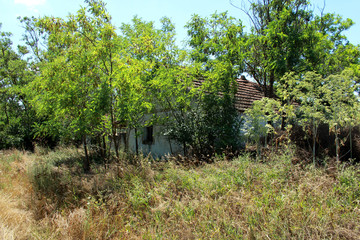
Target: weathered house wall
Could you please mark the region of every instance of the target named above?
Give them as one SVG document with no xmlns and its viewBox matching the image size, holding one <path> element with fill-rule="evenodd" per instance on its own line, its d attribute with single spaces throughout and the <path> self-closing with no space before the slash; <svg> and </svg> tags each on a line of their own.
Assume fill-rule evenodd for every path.
<svg viewBox="0 0 360 240">
<path fill-rule="evenodd" d="M 139 135 L 136 139 L 135 134 L 135 130 L 131 130 L 129 134 L 129 151 L 136 153 L 136 140 L 138 143 L 138 149 L 139 153 L 143 153 L 145 155 L 151 154 L 155 158 L 159 158 L 168 155 L 175 155 L 183 153 L 183 149 L 181 145 L 174 141 L 169 139 L 168 136 L 163 135 L 163 130 L 164 130 L 162 126 L 152 126 L 148 127 L 144 127 L 142 130 L 137 130 Z M 152 136 L 148 135 L 152 132 Z M 152 127 L 152 130 L 148 129 Z"/>
<path fill-rule="evenodd" d="M 159 125 L 151 126 L 152 130 L 147 127 L 142 128 L 144 129 L 137 129 L 139 137 L 135 138 L 135 130 L 130 130 L 128 138 L 128 146 L 130 151 L 136 153 L 136 140 L 138 143 L 138 149 L 139 153 L 143 153 L 145 155 L 150 154 L 156 158 L 168 155 L 172 155 L 183 154 L 183 148 L 182 144 L 172 141 L 166 136 L 163 133 L 164 127 Z M 259 100 L 264 96 L 263 92 L 258 84 L 249 81 L 243 78 L 237 80 L 238 90 L 235 96 L 235 107 L 239 113 L 239 118 L 245 110 L 250 107 L 255 100 Z M 200 81 L 194 82 L 196 86 L 202 83 Z M 149 115 L 144 118 L 148 119 Z M 152 134 L 152 136 L 148 136 Z"/>
</svg>

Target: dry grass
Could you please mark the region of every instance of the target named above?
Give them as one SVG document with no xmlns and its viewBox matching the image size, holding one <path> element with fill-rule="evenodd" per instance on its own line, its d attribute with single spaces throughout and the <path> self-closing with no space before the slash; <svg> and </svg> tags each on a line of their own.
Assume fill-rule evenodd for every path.
<svg viewBox="0 0 360 240">
<path fill-rule="evenodd" d="M 154 162 L 149 158 L 138 157 L 137 165 L 115 164 L 105 167 L 101 165 L 93 165 L 91 174 L 83 174 L 76 160 L 82 157 L 75 149 L 64 149 L 59 151 L 33 155 L 13 152 L 2 155 L 0 170 L 6 174 L 1 175 L 0 208 L 7 209 L 0 213 L 0 238 L 7 239 L 360 239 L 360 176 L 359 167 L 351 166 L 338 170 L 328 167 L 316 168 L 291 164 L 291 152 L 271 156 L 264 163 L 257 162 L 246 156 L 230 161 L 221 161 L 196 167 L 185 167 L 174 163 Z"/>
<path fill-rule="evenodd" d="M 32 214 L 27 205 L 29 201 L 29 196 L 32 187 L 26 174 L 26 170 L 32 162 L 32 158 L 25 153 L 25 154 L 15 150 L 13 151 L 9 151 L 3 152 L 0 156 L 0 210 L 0 239 L 28 239 L 31 234 L 31 227 L 28 226 L 35 224 L 32 218 Z"/>
</svg>

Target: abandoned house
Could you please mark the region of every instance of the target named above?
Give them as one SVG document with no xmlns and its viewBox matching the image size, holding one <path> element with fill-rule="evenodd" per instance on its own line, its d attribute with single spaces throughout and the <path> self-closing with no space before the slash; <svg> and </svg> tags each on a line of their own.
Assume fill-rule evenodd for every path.
<svg viewBox="0 0 360 240">
<path fill-rule="evenodd" d="M 168 136 L 164 135 L 163 130 L 163 126 L 157 125 L 144 127 L 141 131 L 138 131 L 133 130 L 122 133 L 120 139 L 120 146 L 126 146 L 130 152 L 136 152 L 137 148 L 139 152 L 145 155 L 151 154 L 155 158 L 164 156 L 168 155 L 179 154 L 183 153 L 183 145 L 172 140 L 170 140 Z M 235 107 L 237 111 L 241 114 L 247 109 L 251 107 L 252 103 L 257 100 L 259 100 L 265 96 L 260 86 L 256 83 L 252 82 L 248 80 L 243 76 L 235 81 L 237 81 L 237 92 L 235 95 Z M 195 85 L 202 84 L 195 81 Z M 136 138 L 136 134 L 138 137 Z"/>
</svg>

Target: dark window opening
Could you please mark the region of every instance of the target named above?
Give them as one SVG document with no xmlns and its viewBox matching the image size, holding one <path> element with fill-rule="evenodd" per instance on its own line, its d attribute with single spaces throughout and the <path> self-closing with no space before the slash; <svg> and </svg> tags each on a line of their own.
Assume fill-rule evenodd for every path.
<svg viewBox="0 0 360 240">
<path fill-rule="evenodd" d="M 143 140 L 143 144 L 149 144 L 149 145 L 153 144 L 154 140 L 153 131 L 153 126 L 147 126 L 149 127 L 145 127 L 144 131 Z"/>
</svg>

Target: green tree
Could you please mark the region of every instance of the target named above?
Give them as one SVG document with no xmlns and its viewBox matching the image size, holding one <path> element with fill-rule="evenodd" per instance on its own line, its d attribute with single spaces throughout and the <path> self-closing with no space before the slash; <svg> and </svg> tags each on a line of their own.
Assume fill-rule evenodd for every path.
<svg viewBox="0 0 360 240">
<path fill-rule="evenodd" d="M 188 37 L 189 35 L 188 45 L 193 49 L 190 52 L 190 56 L 194 61 L 202 64 L 203 70 L 207 70 L 207 74 L 218 74 L 214 78 L 221 82 L 217 85 L 222 85 L 223 90 L 227 90 L 238 76 L 243 73 L 244 67 L 244 35 L 243 26 L 241 21 L 229 16 L 225 11 L 224 13 L 212 14 L 210 18 L 203 18 L 198 15 L 193 15 L 191 19 L 185 27 L 188 29 Z"/>
<path fill-rule="evenodd" d="M 245 121 L 244 127 L 242 129 L 246 137 L 248 138 L 249 142 L 254 142 L 257 147 L 257 158 L 261 157 L 261 138 L 265 138 L 265 148 L 267 144 L 267 137 L 270 133 L 274 133 L 275 131 L 274 125 L 280 118 L 279 112 L 281 108 L 281 103 L 277 100 L 265 97 L 260 100 L 254 101 L 252 107 L 246 110 L 244 115 Z"/>
<path fill-rule="evenodd" d="M 357 79 L 354 74 L 351 70 L 344 70 L 341 74 L 331 75 L 324 81 L 325 83 L 323 87 L 325 95 L 324 98 L 326 102 L 326 121 L 329 125 L 330 131 L 334 133 L 335 137 L 336 155 L 336 159 L 338 164 L 340 161 L 340 147 L 341 145 L 339 136 L 341 132 L 341 130 L 347 127 L 351 130 L 357 120 L 356 115 L 358 112 L 358 99 L 354 93 L 357 88 Z M 350 138 L 350 143 L 352 140 Z"/>
<path fill-rule="evenodd" d="M 316 142 L 319 124 L 325 123 L 329 125 L 329 129 L 335 136 L 336 158 L 338 163 L 340 160 L 340 132 L 346 128 L 349 128 L 350 134 L 353 127 L 357 124 L 358 116 L 359 101 L 355 94 L 355 92 L 358 87 L 358 80 L 352 70 L 348 69 L 338 74 L 332 74 L 325 78 L 320 75 L 313 72 L 308 72 L 302 76 L 296 75 L 292 73 L 285 74 L 283 81 L 287 86 L 278 87 L 278 96 L 286 103 L 284 110 L 285 114 L 302 125 L 308 136 L 312 136 L 313 163 L 316 164 Z M 352 147 L 350 143 L 350 152 Z M 350 135 L 350 142 L 352 141 Z"/>
<path fill-rule="evenodd" d="M 191 48 L 190 53 L 191 59 L 198 68 L 197 78 L 200 83 L 199 91 L 197 95 L 197 103 L 200 109 L 203 124 L 196 129 L 203 129 L 198 135 L 205 136 L 202 141 L 206 140 L 207 149 L 214 148 L 215 151 L 221 151 L 229 147 L 234 150 L 239 147 L 240 140 L 239 125 L 240 123 L 238 114 L 235 107 L 235 95 L 237 91 L 237 84 L 236 80 L 243 71 L 244 67 L 243 62 L 243 42 L 244 38 L 243 27 L 240 21 L 228 16 L 227 13 L 214 14 L 209 18 L 203 18 L 195 14 L 187 25 L 189 38 L 188 43 Z"/>
<path fill-rule="evenodd" d="M 26 48 L 22 46 L 18 46 L 18 51 L 16 52 L 12 49 L 11 34 L 4 32 L 0 32 L 0 149 L 14 147 L 32 150 L 32 144 L 34 137 L 33 124 L 37 121 L 35 114 L 28 101 L 28 97 L 25 88 L 28 83 L 31 82 L 34 77 L 34 73 L 27 62 L 23 59 L 28 52 Z"/>
<path fill-rule="evenodd" d="M 159 106 L 156 106 L 155 95 L 159 89 L 155 84 L 155 79 L 161 69 L 166 63 L 167 54 L 171 51 L 170 47 L 171 41 L 167 38 L 167 32 L 162 29 L 156 29 L 153 22 L 147 22 L 138 17 L 133 17 L 131 24 L 122 24 L 121 28 L 121 33 L 127 50 L 125 58 L 127 59 L 122 67 L 122 71 L 119 72 L 118 79 L 122 79 L 118 86 L 121 97 L 118 103 L 118 115 L 127 126 L 129 131 L 135 130 L 135 138 L 136 152 L 138 152 L 138 137 L 141 133 L 142 126 L 151 125 L 155 118 L 151 116 Z M 165 27 L 165 22 L 169 21 L 167 18 L 162 19 L 163 27 Z M 147 114 L 147 120 L 145 118 Z"/>
<path fill-rule="evenodd" d="M 307 71 L 314 71 L 320 74 L 325 78 L 332 74 L 338 74 L 348 68 L 357 69 L 359 66 L 359 59 L 360 55 L 359 46 L 354 45 L 349 42 L 343 32 L 354 26 L 354 22 L 350 19 L 344 19 L 337 14 L 329 13 L 323 14 L 322 12 L 321 16 L 315 16 L 313 21 L 311 23 L 311 45 L 306 48 L 304 56 L 308 60 L 302 65 L 309 65 L 308 67 L 304 66 L 303 68 Z"/>
<path fill-rule="evenodd" d="M 170 123 L 178 122 L 179 118 L 178 113 L 188 111 L 191 103 L 190 99 L 194 92 L 193 83 L 193 68 L 187 64 L 188 56 L 186 52 L 178 48 L 175 43 L 175 28 L 169 19 L 165 17 L 161 19 L 161 28 L 155 28 L 154 22 L 146 22 L 136 16 L 130 24 L 123 24 L 121 28 L 122 34 L 125 42 L 128 55 L 128 59 L 123 69 L 120 74 L 126 83 L 121 91 L 123 101 L 120 102 L 119 109 L 130 130 L 135 129 L 135 138 L 140 134 L 143 126 L 155 124 L 166 126 L 167 130 L 169 130 Z M 167 135 L 172 138 L 173 135 Z"/>
<path fill-rule="evenodd" d="M 39 65 L 41 73 L 32 84 L 30 89 L 34 91 L 32 102 L 40 115 L 48 117 L 47 124 L 43 124 L 46 133 L 54 134 L 61 128 L 68 137 L 73 135 L 78 139 L 82 139 L 85 151 L 84 170 L 88 171 L 90 167 L 87 142 L 88 136 L 94 135 L 101 127 L 105 115 L 109 113 L 112 129 L 114 129 L 113 96 L 112 88 L 114 61 L 112 55 L 116 46 L 116 39 L 115 29 L 110 22 L 110 16 L 106 13 L 104 3 L 100 1 L 86 1 L 88 4 L 87 8 L 81 8 L 76 15 L 69 15 L 67 20 L 51 17 L 45 17 L 34 20 L 34 27 L 47 34 L 47 51 L 43 53 L 43 60 Z"/>
<path fill-rule="evenodd" d="M 247 35 L 245 61 L 246 71 L 264 88 L 266 96 L 273 97 L 275 92 L 274 86 L 279 82 L 279 84 L 285 84 L 281 80 L 285 73 L 290 72 L 294 72 L 297 74 L 303 74 L 308 71 L 316 71 L 324 77 L 341 71 L 347 67 L 357 68 L 359 61 L 359 48 L 349 43 L 343 33 L 353 25 L 353 21 L 349 19 L 343 20 L 340 16 L 333 14 L 325 14 L 321 12 L 320 16 L 316 15 L 310 8 L 310 3 L 306 0 L 252 0 L 248 9 L 243 7 L 240 7 L 248 16 L 252 24 L 251 33 Z M 230 1 L 235 7 L 237 3 Z"/>
<path fill-rule="evenodd" d="M 324 84 L 324 80 L 321 75 L 313 72 L 307 72 L 303 75 L 296 75 L 293 73 L 289 73 L 284 76 L 282 80 L 287 82 L 287 86 L 282 88 L 282 93 L 280 89 L 279 90 L 280 96 L 289 104 L 299 104 L 296 107 L 296 120 L 303 128 L 307 136 L 312 136 L 312 152 L 314 165 L 316 165 L 316 146 L 318 134 L 318 130 L 321 123 L 325 123 L 325 111 L 326 101 L 324 98 L 325 95 L 323 86 Z M 290 111 L 294 111 L 294 107 L 287 107 L 286 109 Z M 291 112 L 287 112 L 287 115 L 294 116 Z"/>
</svg>

